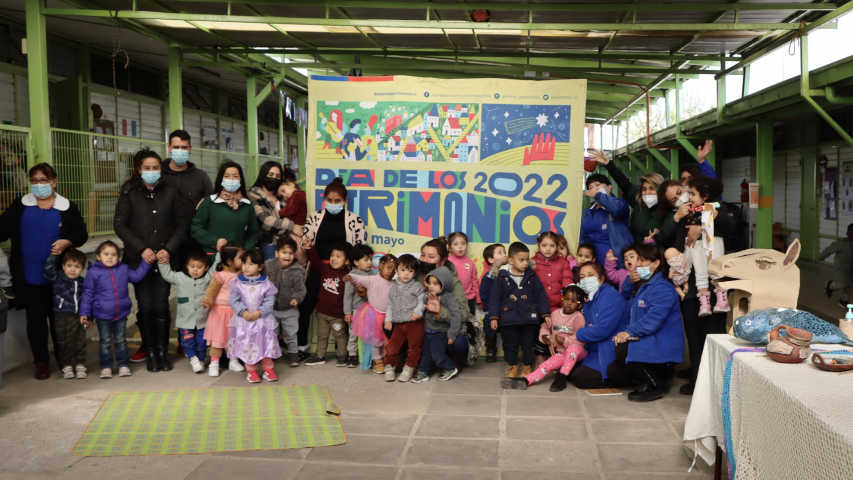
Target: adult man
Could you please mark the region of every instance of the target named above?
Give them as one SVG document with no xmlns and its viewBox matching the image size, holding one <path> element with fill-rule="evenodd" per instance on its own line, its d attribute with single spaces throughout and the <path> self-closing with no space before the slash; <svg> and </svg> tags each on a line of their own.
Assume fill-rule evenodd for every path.
<svg viewBox="0 0 853 480">
<path fill-rule="evenodd" d="M 213 188 L 210 178 L 206 172 L 196 168 L 195 164 L 188 161 L 192 148 L 190 135 L 185 130 L 174 130 L 169 137 L 169 145 L 168 150 L 171 157 L 165 159 L 162 166 L 162 181 L 177 188 L 181 193 L 185 204 L 194 212 L 200 201 L 206 196 L 212 194 Z"/>
</svg>

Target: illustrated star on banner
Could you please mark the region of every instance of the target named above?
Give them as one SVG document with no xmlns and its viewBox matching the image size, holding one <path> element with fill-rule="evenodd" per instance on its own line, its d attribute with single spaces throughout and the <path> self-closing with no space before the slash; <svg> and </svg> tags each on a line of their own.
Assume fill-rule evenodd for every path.
<svg viewBox="0 0 853 480">
<path fill-rule="evenodd" d="M 499 132 L 496 127 L 491 133 L 494 135 L 492 136 L 496 136 L 500 133 Z"/>
<path fill-rule="evenodd" d="M 544 114 L 541 114 L 535 118 L 538 126 L 543 127 L 547 125 L 548 121 L 548 117 Z"/>
<path fill-rule="evenodd" d="M 505 118 L 509 116 L 510 115 L 508 111 L 507 112 L 506 111 L 504 115 L 505 117 Z"/>
<path fill-rule="evenodd" d="M 560 116 L 559 112 L 556 112 L 555 114 L 555 118 L 559 118 Z"/>
<path fill-rule="evenodd" d="M 512 138 L 508 138 L 507 137 L 506 142 L 509 146 L 512 142 L 513 141 Z"/>
</svg>

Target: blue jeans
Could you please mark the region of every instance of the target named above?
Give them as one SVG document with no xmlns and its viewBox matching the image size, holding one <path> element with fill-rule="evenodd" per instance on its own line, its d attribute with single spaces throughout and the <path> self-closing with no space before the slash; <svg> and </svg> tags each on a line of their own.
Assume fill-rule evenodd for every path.
<svg viewBox="0 0 853 480">
<path fill-rule="evenodd" d="M 99 335 L 99 361 L 101 369 L 113 368 L 113 354 L 111 350 L 112 346 L 115 345 L 115 360 L 119 368 L 124 367 L 129 367 L 129 355 L 126 338 L 126 329 L 127 317 L 117 320 L 104 320 L 96 319 Z"/>
<path fill-rule="evenodd" d="M 178 339 L 188 359 L 196 357 L 203 363 L 204 362 L 207 348 L 206 340 L 203 338 L 205 329 L 186 329 L 178 328 Z"/>
<path fill-rule="evenodd" d="M 419 361 L 418 371 L 428 373 L 433 363 L 443 370 L 453 370 L 455 367 L 455 363 L 448 358 L 448 339 L 447 332 L 435 332 L 427 330 L 425 334 L 420 362 Z"/>
<path fill-rule="evenodd" d="M 455 354 L 467 356 L 468 354 L 469 346 L 467 338 L 464 334 L 460 333 L 452 345 L 448 345 L 447 350 L 447 354 L 451 355 Z M 463 322 L 463 328 L 465 328 L 465 324 Z"/>
<path fill-rule="evenodd" d="M 263 256 L 264 260 L 268 260 L 274 258 L 275 258 L 275 253 L 276 249 L 274 243 L 260 243 L 259 248 Z"/>
</svg>

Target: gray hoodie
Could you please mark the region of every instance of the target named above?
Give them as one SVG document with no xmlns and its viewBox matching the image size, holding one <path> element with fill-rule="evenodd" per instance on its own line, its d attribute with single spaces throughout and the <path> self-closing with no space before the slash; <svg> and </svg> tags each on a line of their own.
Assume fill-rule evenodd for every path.
<svg viewBox="0 0 853 480">
<path fill-rule="evenodd" d="M 389 293 L 389 302 L 386 311 L 386 321 L 390 321 L 393 323 L 404 323 L 412 321 L 411 313 L 415 313 L 419 317 L 423 317 L 425 308 L 423 299 L 425 295 L 424 287 L 422 283 L 418 283 L 414 278 L 406 283 L 397 278 Z"/>
<path fill-rule="evenodd" d="M 365 298 L 360 296 L 356 293 L 356 288 L 353 284 L 349 282 L 345 284 L 343 303 L 343 310 L 345 315 L 353 315 L 357 309 L 365 300 Z M 356 269 L 350 270 L 350 275 L 367 276 L 373 275 L 370 271 L 367 272 Z"/>
<path fill-rule="evenodd" d="M 461 313 L 457 299 L 450 293 L 453 286 L 453 279 L 450 270 L 442 265 L 426 276 L 427 281 L 431 277 L 437 278 L 442 285 L 442 289 L 440 295 L 440 302 L 442 307 L 446 308 L 449 316 L 449 326 L 447 320 L 428 311 L 424 312 L 424 326 L 426 330 L 437 332 L 447 332 L 448 338 L 455 339 L 460 331 L 462 318 Z M 428 305 L 428 295 L 424 294 L 424 305 Z"/>
</svg>

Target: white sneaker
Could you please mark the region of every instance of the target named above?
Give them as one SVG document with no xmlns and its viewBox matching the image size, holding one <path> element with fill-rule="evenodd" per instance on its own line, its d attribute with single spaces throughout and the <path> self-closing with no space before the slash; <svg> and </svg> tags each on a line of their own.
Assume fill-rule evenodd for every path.
<svg viewBox="0 0 853 480">
<path fill-rule="evenodd" d="M 409 382 L 412 378 L 414 371 L 413 373 L 413 368 L 408 366 L 405 366 L 403 370 L 403 371 L 398 379 L 399 382 Z"/>
<path fill-rule="evenodd" d="M 395 367 L 394 367 L 390 365 L 385 365 L 384 371 L 385 381 L 388 382 L 394 382 L 396 378 L 396 376 Z"/>
<path fill-rule="evenodd" d="M 105 368 L 100 370 L 100 378 L 103 379 L 108 379 L 113 377 L 111 368 Z"/>
<path fill-rule="evenodd" d="M 239 363 L 241 362 L 235 358 L 229 361 L 229 370 L 236 372 L 243 372 L 245 371 L 245 367 Z"/>
<path fill-rule="evenodd" d="M 82 365 L 78 365 L 75 367 L 76 373 L 76 378 L 79 379 L 83 379 L 87 378 L 87 370 L 85 366 L 81 364 Z"/>
<path fill-rule="evenodd" d="M 202 373 L 204 370 L 204 365 L 198 358 L 198 357 L 193 356 L 190 360 L 191 365 L 194 372 L 195 373 Z"/>
<path fill-rule="evenodd" d="M 131 376 L 131 372 L 129 368 L 130 367 L 120 367 L 119 370 L 119 377 L 126 377 Z"/>
<path fill-rule="evenodd" d="M 218 377 L 220 374 L 220 366 L 218 362 L 213 362 L 209 365 L 208 370 L 208 372 L 210 377 Z"/>
<path fill-rule="evenodd" d="M 63 378 L 66 379 L 76 379 L 74 370 L 72 366 L 64 366 L 62 370 Z"/>
</svg>

